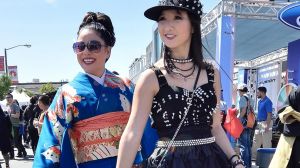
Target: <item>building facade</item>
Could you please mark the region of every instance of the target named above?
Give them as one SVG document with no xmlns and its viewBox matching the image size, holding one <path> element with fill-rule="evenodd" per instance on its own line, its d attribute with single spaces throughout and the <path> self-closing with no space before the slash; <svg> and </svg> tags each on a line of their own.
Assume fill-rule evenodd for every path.
<svg viewBox="0 0 300 168">
<path fill-rule="evenodd" d="M 42 85 L 46 84 L 50 84 L 56 89 L 57 89 L 61 86 L 69 82 L 66 81 L 63 81 L 59 82 L 48 82 L 32 83 L 19 83 L 15 85 L 11 86 L 16 89 L 20 89 L 22 88 L 26 90 L 28 90 L 35 94 L 41 94 L 39 93 L 39 89 L 40 89 Z"/>
<path fill-rule="evenodd" d="M 131 79 L 133 83 L 137 83 L 136 82 L 142 72 L 147 69 L 151 66 L 161 58 L 162 44 L 162 42 L 159 36 L 158 30 L 157 27 L 153 26 L 155 27 L 152 32 L 152 40 L 149 44 L 146 49 L 146 55 L 142 55 L 140 58 L 136 58 L 130 66 L 129 69 L 129 75 L 130 81 Z"/>
</svg>

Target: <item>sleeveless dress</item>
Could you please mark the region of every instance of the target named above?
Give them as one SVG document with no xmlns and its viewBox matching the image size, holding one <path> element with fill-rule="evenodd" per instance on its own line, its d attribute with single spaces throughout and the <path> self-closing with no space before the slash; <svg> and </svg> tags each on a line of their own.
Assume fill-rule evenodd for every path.
<svg viewBox="0 0 300 168">
<path fill-rule="evenodd" d="M 171 140 L 182 118 L 187 107 L 187 98 L 191 96 L 193 92 L 177 86 L 170 86 L 161 71 L 156 67 L 152 67 L 158 79 L 160 89 L 153 99 L 152 109 L 151 111 L 152 127 L 157 130 L 160 140 Z M 186 118 L 181 127 L 174 141 L 181 140 L 188 140 L 208 138 L 212 137 L 211 128 L 213 120 L 213 113 L 216 107 L 217 99 L 213 89 L 214 77 L 214 71 L 212 65 L 206 65 L 206 70 L 208 78 L 208 83 L 205 84 L 196 88 L 192 102 Z M 162 161 L 160 167 L 169 168 L 226 168 L 231 166 L 225 154 L 217 144 L 214 142 L 212 143 L 194 146 L 189 146 L 171 147 Z M 145 167 L 152 168 L 158 167 L 159 163 L 167 149 L 167 147 L 159 147 L 157 146 L 152 154 L 148 159 Z"/>
</svg>

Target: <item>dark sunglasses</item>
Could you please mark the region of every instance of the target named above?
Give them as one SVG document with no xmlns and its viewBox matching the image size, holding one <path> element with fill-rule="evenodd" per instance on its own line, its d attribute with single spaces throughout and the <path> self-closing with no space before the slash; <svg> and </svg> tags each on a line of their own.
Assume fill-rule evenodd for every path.
<svg viewBox="0 0 300 168">
<path fill-rule="evenodd" d="M 73 49 L 76 54 L 77 54 L 84 51 L 85 49 L 86 48 L 87 48 L 89 52 L 94 52 L 96 53 L 101 51 L 101 47 L 106 47 L 106 45 L 102 45 L 99 41 L 93 40 L 91 41 L 86 42 L 88 43 L 80 42 L 75 42 L 73 45 Z"/>
</svg>

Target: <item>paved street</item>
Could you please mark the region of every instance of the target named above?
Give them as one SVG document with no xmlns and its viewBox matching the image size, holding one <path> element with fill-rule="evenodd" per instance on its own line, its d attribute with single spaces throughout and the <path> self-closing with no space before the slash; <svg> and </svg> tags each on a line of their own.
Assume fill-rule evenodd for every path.
<svg viewBox="0 0 300 168">
<path fill-rule="evenodd" d="M 15 157 L 15 159 L 11 160 L 10 161 L 10 168 L 32 168 L 33 158 L 33 153 L 31 149 L 27 148 L 26 147 L 27 154 L 28 154 L 26 158 L 21 158 Z M 5 168 L 5 162 L 1 154 L 0 155 L 0 161 L 2 168 Z M 15 155 L 17 154 L 17 150 L 15 147 Z"/>
</svg>

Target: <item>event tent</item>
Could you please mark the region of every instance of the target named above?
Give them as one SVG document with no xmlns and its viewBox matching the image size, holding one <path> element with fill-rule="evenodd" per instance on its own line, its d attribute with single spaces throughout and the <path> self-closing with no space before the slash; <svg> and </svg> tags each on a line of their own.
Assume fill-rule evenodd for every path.
<svg viewBox="0 0 300 168">
<path fill-rule="evenodd" d="M 21 93 L 16 90 L 12 90 L 14 91 L 10 93 L 13 95 L 13 99 L 16 99 L 19 103 L 21 108 L 22 106 L 23 105 L 28 105 L 30 100 L 30 97 L 24 92 Z M 1 106 L 4 111 L 5 111 L 7 102 L 5 98 L 4 100 L 0 101 Z"/>
</svg>

